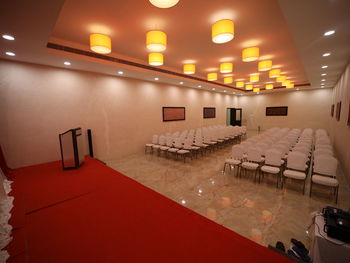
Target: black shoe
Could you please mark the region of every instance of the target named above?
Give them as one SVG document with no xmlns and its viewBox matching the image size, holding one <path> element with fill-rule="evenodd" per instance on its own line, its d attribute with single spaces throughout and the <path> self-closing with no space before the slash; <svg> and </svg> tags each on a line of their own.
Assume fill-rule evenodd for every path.
<svg viewBox="0 0 350 263">
<path fill-rule="evenodd" d="M 292 250 L 288 250 L 287 253 L 290 257 L 292 259 L 295 261 L 299 261 L 300 258 L 298 257 L 297 256 Z"/>
<path fill-rule="evenodd" d="M 279 250 L 285 253 L 285 248 L 284 244 L 280 241 L 277 241 L 276 246 L 275 247 Z"/>
<path fill-rule="evenodd" d="M 292 237 L 291 241 L 301 252 L 303 254 L 308 255 L 309 253 L 309 252 L 306 248 L 303 243 L 293 238 Z"/>
<path fill-rule="evenodd" d="M 300 257 L 303 261 L 307 262 L 311 262 L 311 258 L 307 255 L 309 254 L 304 254 L 302 250 L 299 248 L 295 246 L 293 246 L 292 249 L 295 254 Z"/>
</svg>

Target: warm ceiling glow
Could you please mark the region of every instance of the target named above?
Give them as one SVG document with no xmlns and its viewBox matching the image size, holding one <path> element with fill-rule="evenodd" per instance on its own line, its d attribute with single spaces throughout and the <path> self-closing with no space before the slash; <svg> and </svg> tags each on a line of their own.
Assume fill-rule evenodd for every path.
<svg viewBox="0 0 350 263">
<path fill-rule="evenodd" d="M 149 0 L 153 5 L 159 8 L 169 8 L 174 6 L 180 1 L 178 0 Z"/>
<path fill-rule="evenodd" d="M 153 66 L 159 66 L 163 65 L 164 61 L 164 58 L 162 53 L 150 53 L 149 56 L 149 64 Z"/>
<path fill-rule="evenodd" d="M 256 61 L 259 57 L 259 48 L 257 47 L 249 47 L 251 48 L 247 48 L 242 51 L 242 61 L 247 62 Z"/>
<path fill-rule="evenodd" d="M 250 82 L 258 82 L 259 80 L 259 75 L 255 74 L 254 75 L 250 75 Z"/>
<path fill-rule="evenodd" d="M 231 41 L 234 37 L 234 24 L 232 20 L 227 19 L 223 19 L 216 22 L 212 25 L 212 41 L 219 44 L 224 43 Z"/>
<path fill-rule="evenodd" d="M 258 66 L 258 70 L 261 71 L 267 71 L 271 69 L 272 67 L 272 60 L 262 60 L 264 61 L 259 61 Z"/>
<path fill-rule="evenodd" d="M 281 70 L 279 69 L 272 69 L 274 70 L 270 70 L 269 73 L 269 77 L 272 78 L 276 78 L 280 76 L 281 72 Z"/>
<path fill-rule="evenodd" d="M 252 84 L 248 84 L 246 85 L 245 86 L 245 90 L 252 90 L 253 89 L 253 85 Z"/>
<path fill-rule="evenodd" d="M 260 90 L 260 88 L 253 88 L 253 92 L 259 92 Z"/>
<path fill-rule="evenodd" d="M 220 72 L 223 73 L 231 73 L 233 69 L 233 63 L 229 62 L 225 62 L 227 63 L 221 63 L 220 66 Z"/>
<path fill-rule="evenodd" d="M 243 88 L 245 83 L 241 81 L 237 82 L 236 83 L 236 88 Z"/>
<path fill-rule="evenodd" d="M 282 82 L 286 81 L 286 76 L 280 76 L 276 78 L 277 83 L 278 82 Z"/>
<path fill-rule="evenodd" d="M 90 49 L 95 52 L 98 53 L 103 54 L 107 54 L 111 52 L 111 38 L 108 36 L 103 34 L 95 33 L 94 34 L 90 34 Z"/>
<path fill-rule="evenodd" d="M 147 49 L 153 52 L 161 52 L 165 50 L 167 45 L 167 35 L 164 33 L 165 32 L 152 30 L 153 31 L 148 31 L 146 35 L 146 45 Z"/>
<path fill-rule="evenodd" d="M 217 73 L 208 73 L 207 77 L 208 79 L 208 81 L 213 81 L 217 80 L 218 76 Z"/>
<path fill-rule="evenodd" d="M 282 82 L 282 86 L 286 86 L 286 87 L 290 85 L 291 83 L 291 81 L 289 80 L 284 81 Z"/>
<path fill-rule="evenodd" d="M 273 84 L 266 84 L 265 87 L 266 90 L 270 90 L 274 88 Z"/>
<path fill-rule="evenodd" d="M 229 84 L 233 83 L 233 77 L 226 77 L 225 76 L 224 81 L 225 84 Z"/>
<path fill-rule="evenodd" d="M 183 67 L 184 74 L 194 74 L 195 72 L 195 65 L 193 64 L 185 64 Z"/>
</svg>

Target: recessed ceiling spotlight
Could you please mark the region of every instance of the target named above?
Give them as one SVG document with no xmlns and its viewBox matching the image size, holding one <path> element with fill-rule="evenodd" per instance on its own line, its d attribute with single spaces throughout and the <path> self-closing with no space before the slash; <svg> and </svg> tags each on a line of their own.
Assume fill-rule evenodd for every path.
<svg viewBox="0 0 350 263">
<path fill-rule="evenodd" d="M 10 35 L 5 34 L 1 36 L 3 37 L 3 38 L 7 40 L 12 40 L 10 41 L 15 40 L 15 39 L 16 38 Z"/>
<path fill-rule="evenodd" d="M 203 86 L 199 85 L 198 84 L 198 88 L 201 88 Z"/>
<path fill-rule="evenodd" d="M 123 75 L 125 73 L 121 71 L 118 71 L 118 72 L 119 75 Z"/>
<path fill-rule="evenodd" d="M 320 68 L 326 69 L 324 68 L 328 68 L 328 66 L 327 65 L 324 65 Z"/>
<path fill-rule="evenodd" d="M 225 89 L 224 92 L 227 92 Z"/>
<path fill-rule="evenodd" d="M 183 85 L 183 82 L 178 83 L 181 85 Z"/>
<path fill-rule="evenodd" d="M 322 79 L 321 81 L 326 81 L 326 79 Z"/>
<path fill-rule="evenodd" d="M 324 36 L 329 36 L 334 34 L 335 32 L 335 30 L 331 30 L 326 32 L 325 31 Z"/>
<path fill-rule="evenodd" d="M 321 76 L 326 76 L 327 74 L 326 73 L 322 73 Z"/>
<path fill-rule="evenodd" d="M 64 64 L 65 65 L 69 66 L 70 64 L 71 66 L 71 63 L 67 61 L 65 61 Z"/>
<path fill-rule="evenodd" d="M 299 91 L 301 89 L 297 88 L 296 91 Z"/>
<path fill-rule="evenodd" d="M 215 90 L 215 88 L 212 88 L 212 90 Z"/>
<path fill-rule="evenodd" d="M 5 53 L 6 55 L 11 56 L 15 56 L 15 53 L 13 52 L 9 52 L 9 51 Z"/>
<path fill-rule="evenodd" d="M 255 94 L 259 95 L 261 93 L 258 92 Z"/>
<path fill-rule="evenodd" d="M 160 79 L 156 77 L 156 78 L 153 79 L 157 81 Z"/>
<path fill-rule="evenodd" d="M 329 56 L 332 54 L 328 52 L 326 54 L 325 52 L 322 56 L 324 57 Z"/>
<path fill-rule="evenodd" d="M 325 86 L 321 86 L 321 88 L 325 88 Z"/>
</svg>

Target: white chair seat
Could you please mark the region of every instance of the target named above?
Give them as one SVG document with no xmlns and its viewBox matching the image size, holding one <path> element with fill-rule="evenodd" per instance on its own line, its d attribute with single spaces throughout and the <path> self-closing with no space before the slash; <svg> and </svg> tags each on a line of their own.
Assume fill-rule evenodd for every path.
<svg viewBox="0 0 350 263">
<path fill-rule="evenodd" d="M 261 167 L 261 169 L 264 173 L 265 172 L 273 174 L 276 174 L 280 172 L 280 169 L 276 167 L 264 165 L 264 166 Z"/>
<path fill-rule="evenodd" d="M 214 142 L 212 141 L 210 142 L 206 142 L 206 144 L 210 145 L 214 145 L 218 142 Z"/>
<path fill-rule="evenodd" d="M 176 152 L 180 150 L 176 148 L 175 148 L 169 148 L 168 151 L 171 152 Z"/>
<path fill-rule="evenodd" d="M 248 169 L 255 170 L 257 169 L 259 165 L 257 163 L 249 162 L 243 162 L 242 165 L 242 167 Z"/>
<path fill-rule="evenodd" d="M 148 147 L 152 147 L 154 145 L 152 144 L 147 144 L 144 146 Z"/>
<path fill-rule="evenodd" d="M 237 165 L 241 163 L 241 161 L 239 160 L 231 159 L 227 159 L 226 158 L 225 163 L 232 165 Z"/>
<path fill-rule="evenodd" d="M 160 150 L 165 151 L 169 149 L 171 147 L 166 146 L 162 146 L 161 145 Z"/>
<path fill-rule="evenodd" d="M 285 177 L 301 180 L 304 180 L 306 178 L 306 174 L 302 172 L 291 170 L 285 170 L 284 173 L 283 173 Z"/>
<path fill-rule="evenodd" d="M 192 146 L 191 149 L 194 150 L 199 150 L 201 148 L 197 146 Z"/>
<path fill-rule="evenodd" d="M 220 139 L 216 140 L 221 143 L 222 142 L 224 142 L 224 140 Z"/>
<path fill-rule="evenodd" d="M 312 178 L 312 182 L 317 184 L 321 184 L 322 185 L 335 187 L 339 185 L 339 183 L 337 179 L 326 176 L 318 175 L 313 175 Z"/>
<path fill-rule="evenodd" d="M 190 153 L 190 151 L 186 150 L 181 149 L 183 150 L 179 150 L 175 153 L 179 154 L 183 154 Z"/>
<path fill-rule="evenodd" d="M 152 148 L 157 149 L 161 148 L 160 147 L 160 145 L 152 145 Z"/>
</svg>

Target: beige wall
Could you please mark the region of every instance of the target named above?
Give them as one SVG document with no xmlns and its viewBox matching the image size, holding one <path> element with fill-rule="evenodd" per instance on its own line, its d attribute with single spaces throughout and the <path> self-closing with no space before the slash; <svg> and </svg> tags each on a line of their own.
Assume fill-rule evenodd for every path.
<svg viewBox="0 0 350 263">
<path fill-rule="evenodd" d="M 58 68 L 0 60 L 0 143 L 3 147 L 9 166 L 13 168 L 56 160 L 60 159 L 59 150 L 58 134 L 68 129 L 78 127 L 91 128 L 93 133 L 95 157 L 105 160 L 116 158 L 143 150 L 144 144 L 150 141 L 152 135 L 216 124 L 226 124 L 226 108 L 235 106 L 238 97 L 230 95 L 157 83 L 84 72 L 69 70 Z M 186 106 L 186 121 L 162 122 L 161 106 Z M 206 106 L 217 107 L 217 119 L 202 119 L 202 109 Z"/>
<path fill-rule="evenodd" d="M 334 113 L 334 117 L 331 120 L 331 125 L 330 134 L 339 160 L 345 173 L 347 176 L 348 182 L 350 182 L 350 128 L 347 124 L 349 112 L 350 90 L 350 64 L 349 64 L 335 87 L 333 91 L 332 102 L 335 106 L 335 112 L 336 110 L 336 104 L 340 101 L 342 102 L 341 111 L 340 121 L 337 121 Z"/>
<path fill-rule="evenodd" d="M 313 90 L 309 90 L 273 93 L 271 94 L 263 94 L 239 97 L 238 104 L 243 110 L 243 124 L 247 126 L 249 130 L 257 130 L 258 125 L 263 130 L 273 127 L 307 128 L 308 127 L 314 129 L 323 128 L 329 131 L 330 117 L 330 112 L 332 93 L 332 89 L 317 89 Z M 288 106 L 288 116 L 265 116 L 266 108 L 272 106 Z"/>
</svg>

